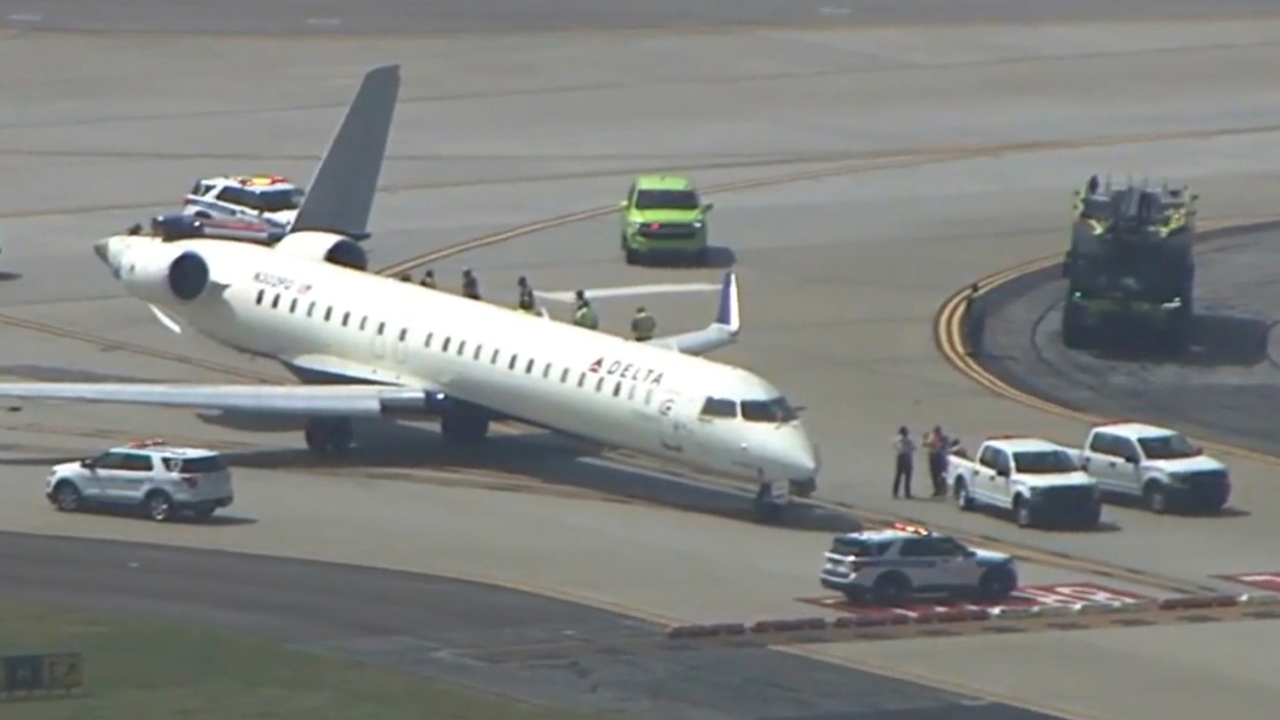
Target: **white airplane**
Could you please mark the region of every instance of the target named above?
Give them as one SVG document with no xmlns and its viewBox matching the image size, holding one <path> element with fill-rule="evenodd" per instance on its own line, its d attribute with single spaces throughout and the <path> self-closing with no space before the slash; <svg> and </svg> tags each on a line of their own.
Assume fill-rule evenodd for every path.
<svg viewBox="0 0 1280 720">
<path fill-rule="evenodd" d="M 351 417 L 439 418 L 444 439 L 467 444 L 484 440 L 491 420 L 510 419 L 592 441 L 759 483 L 755 507 L 761 520 L 777 519 L 793 494 L 808 495 L 817 486 L 818 452 L 792 405 L 773 385 L 748 371 L 694 355 L 734 343 L 740 328 L 737 281 L 734 273 L 726 273 L 716 321 L 704 329 L 643 343 L 376 275 L 337 262 L 351 238 L 308 230 L 291 234 L 274 247 L 216 239 L 167 241 L 148 235 L 118 235 L 98 241 L 93 249 L 131 295 L 146 302 L 163 323 L 179 333 L 188 327 L 226 346 L 279 361 L 306 384 L 282 386 L 126 383 L 0 383 L 0 397 L 133 404 L 307 416 L 306 443 L 314 453 L 341 454 L 353 443 Z"/>
</svg>

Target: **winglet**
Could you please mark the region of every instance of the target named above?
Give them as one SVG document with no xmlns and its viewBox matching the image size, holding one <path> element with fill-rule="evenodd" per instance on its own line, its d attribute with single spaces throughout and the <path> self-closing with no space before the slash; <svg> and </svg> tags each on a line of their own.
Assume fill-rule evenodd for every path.
<svg viewBox="0 0 1280 720">
<path fill-rule="evenodd" d="M 318 231 L 335 233 L 358 239 L 368 238 L 368 224 L 387 145 L 400 85 L 400 65 L 377 66 L 366 74 L 345 116 L 307 188 L 307 193 L 290 231 Z"/>
<path fill-rule="evenodd" d="M 731 333 L 736 334 L 740 331 L 739 289 L 736 274 L 732 271 L 728 271 L 725 275 L 720 292 L 719 306 L 715 320 L 715 324 L 723 326 L 729 329 Z"/>
</svg>

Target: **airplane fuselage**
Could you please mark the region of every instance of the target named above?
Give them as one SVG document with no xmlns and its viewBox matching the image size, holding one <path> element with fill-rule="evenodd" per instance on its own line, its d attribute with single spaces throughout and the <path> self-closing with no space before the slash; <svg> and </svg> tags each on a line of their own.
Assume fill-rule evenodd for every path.
<svg viewBox="0 0 1280 720">
<path fill-rule="evenodd" d="M 504 416 L 578 437 L 761 483 L 810 482 L 818 471 L 816 451 L 799 419 L 778 390 L 756 375 L 730 365 L 632 341 L 403 282 L 246 243 L 203 239 L 164 243 L 141 237 L 121 239 L 108 264 L 131 294 L 158 307 L 200 333 L 230 347 L 278 359 L 305 380 L 333 379 L 437 390 L 452 399 Z M 160 270 L 187 251 L 205 260 L 212 286 L 190 301 L 177 298 Z"/>
</svg>

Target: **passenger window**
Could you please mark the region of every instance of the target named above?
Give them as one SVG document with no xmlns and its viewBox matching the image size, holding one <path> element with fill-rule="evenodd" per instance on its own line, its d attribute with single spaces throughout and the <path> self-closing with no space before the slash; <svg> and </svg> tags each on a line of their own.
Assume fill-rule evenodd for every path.
<svg viewBox="0 0 1280 720">
<path fill-rule="evenodd" d="M 622 385 L 622 381 L 616 381 L 615 387 L 613 391 L 613 395 L 615 398 L 621 396 Z"/>
<path fill-rule="evenodd" d="M 332 306 L 327 306 L 324 316 L 324 322 L 328 322 L 331 320 L 333 308 Z"/>
<path fill-rule="evenodd" d="M 385 326 L 385 322 L 380 322 L 377 327 L 377 332 L 376 330 L 378 336 L 382 336 L 384 334 Z"/>
<path fill-rule="evenodd" d="M 634 401 L 636 393 L 636 384 L 631 384 L 629 388 L 628 397 L 628 401 Z"/>
<path fill-rule="evenodd" d="M 289 310 L 290 314 L 295 314 L 298 304 L 298 299 L 294 298 L 291 302 Z"/>
<path fill-rule="evenodd" d="M 482 353 L 483 345 L 477 345 L 474 352 L 473 360 L 479 361 Z"/>
<path fill-rule="evenodd" d="M 256 301 L 255 301 L 257 305 L 262 305 L 265 297 L 265 289 L 260 289 L 256 296 Z"/>
<path fill-rule="evenodd" d="M 995 468 L 998 473 L 1007 474 L 1011 474 L 1012 470 L 1011 466 L 1011 462 L 1008 454 L 1000 450 L 994 452 Z"/>
<path fill-rule="evenodd" d="M 929 555 L 929 549 L 924 538 L 908 538 L 903 540 L 899 553 L 901 557 L 920 557 Z"/>
<path fill-rule="evenodd" d="M 359 331 L 363 331 L 366 329 L 368 318 L 368 316 L 362 316 L 361 321 L 359 325 Z"/>
<path fill-rule="evenodd" d="M 312 317 L 317 306 L 316 302 L 312 301 L 309 305 L 306 315 L 309 319 Z"/>
<path fill-rule="evenodd" d="M 567 383 L 569 372 L 569 368 L 564 368 L 561 375 L 560 382 L 563 384 Z"/>
<path fill-rule="evenodd" d="M 547 363 L 544 368 L 543 377 L 544 379 L 549 378 L 551 369 L 552 367 L 551 363 Z"/>
<path fill-rule="evenodd" d="M 441 352 L 448 353 L 451 342 L 451 337 L 446 337 L 442 344 L 441 348 Z"/>
<path fill-rule="evenodd" d="M 508 369 L 510 370 L 514 370 L 518 359 L 517 355 L 513 354 L 509 360 Z"/>
<path fill-rule="evenodd" d="M 531 374 L 535 364 L 535 360 L 531 359 L 527 362 L 526 369 L 526 374 Z"/>
<path fill-rule="evenodd" d="M 577 385 L 579 388 L 583 388 L 585 384 L 586 374 L 585 372 L 580 374 L 580 376 Z"/>
<path fill-rule="evenodd" d="M 602 377 L 598 381 L 596 387 L 596 392 L 602 391 L 603 385 L 606 378 Z"/>
<path fill-rule="evenodd" d="M 492 355 L 491 360 L 491 364 L 496 365 L 499 359 L 500 355 L 500 349 L 495 349 Z"/>
<path fill-rule="evenodd" d="M 645 405 L 650 405 L 652 400 L 653 392 L 654 390 L 650 389 L 646 391 L 645 400 Z"/>
<path fill-rule="evenodd" d="M 122 461 L 120 465 L 120 469 L 125 471 L 140 472 L 149 472 L 153 470 L 153 464 L 150 456 L 132 453 L 122 455 Z"/>
<path fill-rule="evenodd" d="M 711 418 L 737 418 L 737 403 L 733 400 L 709 397 L 705 401 L 700 414 L 701 416 Z"/>
<path fill-rule="evenodd" d="M 465 352 L 466 342 L 465 340 L 461 340 L 458 346 L 457 354 L 460 356 L 464 355 Z"/>
<path fill-rule="evenodd" d="M 407 329 L 402 328 L 399 334 L 399 342 L 404 343 L 407 338 Z"/>
<path fill-rule="evenodd" d="M 281 294 L 276 294 L 273 298 L 271 308 L 276 310 L 279 306 L 279 303 L 281 298 Z"/>
<path fill-rule="evenodd" d="M 424 347 L 429 349 L 431 346 L 431 344 L 434 334 L 433 332 L 429 332 L 426 337 L 424 341 Z"/>
<path fill-rule="evenodd" d="M 978 459 L 979 464 L 990 469 L 995 469 L 996 465 L 995 458 L 995 450 L 991 447 L 987 447 L 982 450 Z"/>
<path fill-rule="evenodd" d="M 350 316 L 350 312 L 344 312 L 341 325 L 343 327 L 347 327 L 349 322 Z"/>
</svg>

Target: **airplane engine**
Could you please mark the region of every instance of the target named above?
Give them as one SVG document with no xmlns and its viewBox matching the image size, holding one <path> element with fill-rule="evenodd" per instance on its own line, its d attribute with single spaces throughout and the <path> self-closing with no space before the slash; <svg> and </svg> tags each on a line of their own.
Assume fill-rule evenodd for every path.
<svg viewBox="0 0 1280 720">
<path fill-rule="evenodd" d="M 132 270 L 122 278 L 138 295 L 154 301 L 177 299 L 187 303 L 199 299 L 209 287 L 211 275 L 208 262 L 198 253 L 189 249 L 174 253 L 168 248 L 156 248 L 157 251 L 131 252 L 127 261 Z"/>
<path fill-rule="evenodd" d="M 314 231 L 301 231 L 288 234 L 275 245 L 275 250 L 287 253 L 296 257 L 325 262 L 362 271 L 368 269 L 368 256 L 364 249 L 354 240 L 343 235 Z"/>
</svg>

